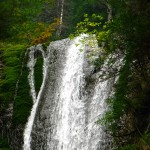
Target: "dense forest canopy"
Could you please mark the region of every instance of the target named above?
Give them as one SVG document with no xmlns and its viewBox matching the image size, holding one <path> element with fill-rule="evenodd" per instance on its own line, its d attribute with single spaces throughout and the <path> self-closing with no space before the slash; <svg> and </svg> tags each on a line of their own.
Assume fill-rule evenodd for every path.
<svg viewBox="0 0 150 150">
<path fill-rule="evenodd" d="M 124 57 L 123 64 L 120 71 L 113 72 L 114 76 L 119 74 L 119 78 L 115 86 L 115 92 L 114 96 L 108 99 L 108 104 L 111 108 L 102 120 L 98 120 L 98 123 L 102 123 L 107 126 L 114 139 L 114 146 L 119 150 L 146 150 L 150 149 L 150 90 L 150 6 L 150 1 L 146 0 L 72 0 L 68 1 L 56 0 L 25 0 L 21 1 L 17 0 L 0 0 L 0 48 L 0 114 L 4 115 L 9 104 L 13 104 L 13 113 L 12 118 L 13 126 L 17 126 L 25 124 L 29 115 L 32 104 L 31 96 L 26 102 L 24 101 L 29 95 L 29 85 L 24 83 L 27 79 L 27 74 L 28 72 L 26 66 L 22 67 L 22 60 L 25 65 L 27 60 L 23 58 L 27 47 L 41 43 L 45 46 L 51 41 L 68 37 L 70 35 L 76 36 L 82 33 L 94 34 L 97 38 L 99 45 L 103 47 L 103 56 L 98 56 L 98 59 L 94 63 L 97 71 L 99 71 L 101 66 L 108 57 L 112 54 L 119 54 Z M 0 148 L 10 148 L 5 137 L 0 134 Z M 43 65 L 40 57 L 36 69 L 35 73 L 42 71 L 37 67 Z M 37 93 L 41 83 L 42 75 L 37 79 Z M 19 88 L 15 96 L 16 84 L 19 78 Z M 121 58 L 116 55 L 115 59 L 110 59 L 110 66 L 115 60 Z M 126 136 L 128 140 L 121 142 Z M 127 130 L 131 125 L 133 130 Z M 62 25 L 60 22 L 62 14 Z M 0 129 L 4 128 L 0 124 Z M 59 30 L 60 26 L 61 25 L 61 33 Z M 112 76 L 111 71 L 108 75 Z M 22 107 L 25 109 L 20 109 Z"/>
</svg>

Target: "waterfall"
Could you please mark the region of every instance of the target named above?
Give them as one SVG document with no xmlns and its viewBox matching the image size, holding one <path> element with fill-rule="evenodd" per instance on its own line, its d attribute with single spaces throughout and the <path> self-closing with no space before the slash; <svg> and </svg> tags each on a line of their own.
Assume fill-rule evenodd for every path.
<svg viewBox="0 0 150 150">
<path fill-rule="evenodd" d="M 77 122 L 77 124 L 82 127 L 84 123 L 84 114 L 81 109 L 84 109 L 84 104 L 81 99 L 81 92 L 82 88 L 84 85 L 84 77 L 83 68 L 84 54 L 79 51 L 82 47 L 82 45 L 78 46 L 77 48 L 75 44 L 72 44 L 68 49 L 66 62 L 65 67 L 63 71 L 62 83 L 61 84 L 59 101 L 58 103 L 56 115 L 57 115 L 56 122 L 56 133 L 54 134 L 54 138 L 59 141 L 57 148 L 58 149 L 68 150 L 73 148 L 71 142 L 75 141 L 76 136 L 76 132 L 79 132 L 80 128 L 75 126 Z M 74 43 L 78 43 L 80 38 L 79 36 L 77 39 L 75 39 Z M 47 149 L 53 149 L 53 145 L 49 145 Z M 81 138 L 77 135 L 78 137 L 76 138 Z M 50 141 L 48 144 L 51 143 Z M 73 119 L 74 121 L 71 120 Z"/>
<path fill-rule="evenodd" d="M 46 76 L 47 69 L 47 65 L 48 57 L 47 59 L 41 45 L 36 46 L 38 47 L 34 47 L 34 46 L 27 50 L 29 50 L 29 60 L 27 66 L 28 64 L 29 72 L 29 76 L 28 76 L 30 88 L 31 90 L 31 94 L 33 101 L 33 105 L 30 116 L 28 119 L 28 121 L 25 128 L 24 135 L 24 142 L 23 149 L 26 150 L 30 150 L 31 133 L 32 128 L 34 120 L 36 113 L 37 108 L 39 101 L 40 96 L 42 91 L 44 87 Z M 36 51 L 40 51 L 42 52 L 43 60 L 44 58 L 43 69 L 43 80 L 40 90 L 38 94 L 38 96 L 36 96 L 34 81 L 34 68 L 36 61 L 36 57 L 35 59 L 34 55 Z"/>
<path fill-rule="evenodd" d="M 96 123 L 97 120 L 102 117 L 107 108 L 105 100 L 108 98 L 111 93 L 114 82 L 114 79 L 109 79 L 105 81 L 101 82 L 99 78 L 98 79 L 99 74 L 97 73 L 94 74 L 94 67 L 88 58 L 88 52 L 93 48 L 88 44 L 88 35 L 82 35 L 72 40 L 66 39 L 58 41 L 53 42 L 48 46 L 47 51 L 47 56 L 40 46 L 30 48 L 30 59 L 28 65 L 30 69 L 30 73 L 29 80 L 34 103 L 31 112 L 28 122 L 25 129 L 24 136 L 24 150 L 94 150 L 110 150 L 110 140 L 108 134 L 105 133 L 106 128 Z M 37 97 L 36 96 L 34 84 L 34 67 L 36 60 L 34 57 L 34 51 L 39 48 L 43 55 L 44 63 L 44 73 L 43 82 L 39 93 Z M 81 43 L 82 39 L 87 42 Z M 82 53 L 81 50 L 85 50 Z"/>
</svg>

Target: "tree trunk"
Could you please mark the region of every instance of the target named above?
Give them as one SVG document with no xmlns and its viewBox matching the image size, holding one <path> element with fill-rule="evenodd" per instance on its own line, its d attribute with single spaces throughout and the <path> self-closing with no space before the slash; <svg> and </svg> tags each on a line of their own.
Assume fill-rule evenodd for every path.
<svg viewBox="0 0 150 150">
<path fill-rule="evenodd" d="M 107 2 L 107 9 L 108 17 L 108 21 L 111 21 L 112 19 L 112 9 L 111 5 Z"/>
<path fill-rule="evenodd" d="M 57 36 L 60 36 L 61 34 L 63 21 L 64 5 L 64 0 L 58 0 L 58 12 L 60 20 L 60 23 L 58 29 L 56 33 Z"/>
</svg>

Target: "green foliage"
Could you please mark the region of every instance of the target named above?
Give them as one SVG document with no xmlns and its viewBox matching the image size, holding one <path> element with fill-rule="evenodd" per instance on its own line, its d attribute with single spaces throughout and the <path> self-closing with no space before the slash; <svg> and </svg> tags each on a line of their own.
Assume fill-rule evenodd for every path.
<svg viewBox="0 0 150 150">
<path fill-rule="evenodd" d="M 100 31 L 102 24 L 101 26 L 103 18 L 103 17 L 99 15 L 93 14 L 92 15 L 92 16 L 87 15 L 89 14 L 84 14 L 84 19 L 83 21 L 78 23 L 76 27 L 77 29 L 76 34 L 78 35 L 82 33 L 94 34 L 98 34 L 98 32 Z"/>
<path fill-rule="evenodd" d="M 2 47 L 3 55 L 2 53 L 2 58 L 4 65 L 3 69 L 2 80 L 0 82 L 0 97 L 1 99 L 0 104 L 6 106 L 8 103 L 9 102 L 13 101 L 13 97 L 14 97 L 16 83 L 18 78 L 21 65 L 22 52 L 24 51 L 24 46 L 22 45 L 14 45 L 5 43 L 5 45 L 6 46 Z M 3 106 L 0 110 L 0 112 L 2 108 L 3 110 Z"/>
<path fill-rule="evenodd" d="M 1 137 L 0 138 L 0 150 L 9 150 L 9 146 L 8 143 L 7 138 Z"/>
<path fill-rule="evenodd" d="M 108 18 L 107 17 L 107 11 L 106 2 L 103 0 L 98 0 L 100 1 L 94 0 L 82 0 L 84 1 L 76 0 L 72 0 L 73 2 L 73 20 L 74 24 L 79 23 L 77 22 L 82 22 L 83 18 L 84 19 L 83 15 L 85 14 L 89 14 L 90 16 L 95 13 L 101 16 L 103 16 L 104 19 Z"/>
<path fill-rule="evenodd" d="M 102 0 L 96 1 L 98 0 L 82 0 L 84 1 L 78 0 L 70 0 L 69 2 L 65 1 L 64 8 L 63 24 L 62 27 L 62 36 L 64 37 L 68 37 L 70 33 L 74 33 L 76 30 L 75 26 L 76 28 L 77 23 L 82 22 L 83 22 L 84 18 L 84 14 L 88 14 L 90 16 L 95 13 L 96 14 L 102 16 L 104 19 L 105 21 L 107 18 L 107 12 L 106 1 Z"/>
<path fill-rule="evenodd" d="M 13 123 L 16 125 L 21 124 L 25 124 L 27 121 L 27 119 L 30 113 L 32 106 L 33 102 L 32 104 L 32 99 L 30 93 L 30 87 L 28 83 L 28 74 L 27 61 L 27 57 L 26 57 L 23 63 L 21 77 L 20 75 L 19 81 L 17 93 L 14 103 L 13 116 Z"/>
<path fill-rule="evenodd" d="M 9 38 L 9 40 L 14 41 L 18 41 L 24 42 L 22 41 L 29 43 L 26 39 L 28 37 L 24 37 L 29 33 L 30 35 L 35 29 L 39 27 L 38 24 L 38 23 L 43 22 L 45 26 L 47 22 L 44 22 L 40 20 L 40 14 L 45 10 L 42 8 L 48 4 L 50 5 L 55 3 L 55 0 L 50 0 L 49 2 L 46 0 L 41 1 L 41 0 L 32 1 L 26 0 L 22 1 L 16 0 L 7 0 L 5 1 L 1 1 L 0 4 L 0 11 L 2 19 L 0 25 L 1 33 L 0 38 Z M 51 23 L 54 20 L 50 18 L 49 19 Z M 29 36 L 27 40 L 31 40 Z M 34 32 L 35 34 L 37 33 L 35 32 Z"/>
<path fill-rule="evenodd" d="M 3 52 L 1 58 L 2 56 L 3 64 L 3 69 L 2 80 L 0 80 L 0 100 L 1 98 L 0 105 L 0 112 L 4 111 L 8 104 L 10 103 L 14 103 L 13 116 L 13 122 L 16 124 L 22 124 L 26 123 L 28 117 L 32 106 L 32 103 L 31 96 L 29 96 L 30 86 L 29 88 L 27 76 L 28 76 L 28 70 L 26 66 L 27 60 L 24 63 L 24 67 L 22 68 L 22 64 L 21 66 L 23 60 L 26 47 L 24 45 L 14 44 L 10 44 L 4 43 L 6 44 L 1 44 L 2 50 Z M 18 80 L 19 82 L 17 94 L 15 101 L 14 100 L 16 88 L 16 84 Z M 21 74 L 21 69 L 22 69 L 22 73 Z"/>
<path fill-rule="evenodd" d="M 137 146 L 135 145 L 128 145 L 124 146 L 120 148 L 114 149 L 115 150 L 137 150 Z"/>
</svg>

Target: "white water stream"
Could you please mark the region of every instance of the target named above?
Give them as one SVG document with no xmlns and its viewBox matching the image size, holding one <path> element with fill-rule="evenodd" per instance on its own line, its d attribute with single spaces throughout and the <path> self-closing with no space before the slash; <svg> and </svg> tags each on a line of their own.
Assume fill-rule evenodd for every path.
<svg viewBox="0 0 150 150">
<path fill-rule="evenodd" d="M 29 83 L 31 90 L 31 94 L 33 101 L 33 105 L 30 116 L 29 115 L 28 121 L 25 128 L 24 135 L 24 140 L 23 149 L 26 150 L 31 150 L 30 146 L 31 138 L 31 133 L 34 121 L 34 120 L 36 113 L 38 105 L 42 90 L 43 90 L 45 83 L 47 71 L 47 66 L 49 56 L 48 58 L 48 56 L 46 57 L 45 53 L 41 45 L 39 45 L 35 48 L 36 47 L 31 47 L 30 49 L 29 56 L 29 60 L 27 66 L 28 64 L 29 71 L 29 75 L 28 77 Z M 41 51 L 43 58 L 44 61 L 43 66 L 43 81 L 39 92 L 37 96 L 36 95 L 35 87 L 34 82 L 34 68 L 36 61 L 36 57 L 35 59 L 34 54 L 36 51 L 37 50 Z"/>
<path fill-rule="evenodd" d="M 79 49 L 83 49 L 83 45 L 76 46 L 75 43 L 79 43 L 79 39 L 81 39 L 81 37 L 79 37 L 75 39 L 73 44 L 68 48 L 66 64 L 64 69 L 63 74 L 61 86 L 59 103 L 57 107 L 57 116 L 56 131 L 54 135 L 54 138 L 59 141 L 57 148 L 58 150 L 62 149 L 63 150 L 70 150 L 74 147 L 73 144 L 75 144 L 75 141 L 80 139 L 81 140 L 80 134 L 81 128 L 82 128 L 85 121 L 84 120 L 84 114 L 82 110 L 84 109 L 84 104 L 80 97 L 80 93 L 84 84 L 83 61 L 84 63 L 84 53 L 79 51 L 81 50 Z M 53 149 L 51 144 L 48 148 L 49 149 Z"/>
</svg>

